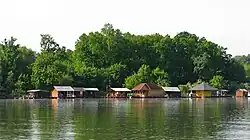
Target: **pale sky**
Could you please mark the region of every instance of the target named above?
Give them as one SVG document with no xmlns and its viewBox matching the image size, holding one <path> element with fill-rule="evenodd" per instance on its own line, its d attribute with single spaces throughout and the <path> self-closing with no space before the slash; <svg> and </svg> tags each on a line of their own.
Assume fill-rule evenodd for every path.
<svg viewBox="0 0 250 140">
<path fill-rule="evenodd" d="M 87 33 L 93 31 L 99 31 L 105 23 L 111 23 L 114 27 L 119 29 L 123 32 L 129 32 L 137 34 L 144 34 L 159 33 L 164 35 L 168 34 L 172 36 L 179 32 L 186 31 L 193 33 L 200 37 L 204 37 L 224 47 L 228 47 L 228 53 L 235 55 L 249 54 L 250 50 L 249 44 L 250 36 L 250 0 L 0 0 L 0 16 L 1 20 L 0 25 L 0 41 L 7 37 L 13 36 L 18 39 L 18 43 L 36 51 L 40 50 L 40 34 L 47 33 L 51 34 L 61 46 L 65 46 L 71 49 L 74 49 L 75 42 L 82 33 Z"/>
</svg>

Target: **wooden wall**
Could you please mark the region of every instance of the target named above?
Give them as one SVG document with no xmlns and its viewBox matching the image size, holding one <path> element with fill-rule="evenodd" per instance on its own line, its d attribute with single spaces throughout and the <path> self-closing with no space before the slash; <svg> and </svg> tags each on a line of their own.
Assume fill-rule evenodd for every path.
<svg viewBox="0 0 250 140">
<path fill-rule="evenodd" d="M 148 97 L 164 97 L 165 93 L 165 91 L 163 90 L 150 90 L 148 94 Z"/>
<path fill-rule="evenodd" d="M 237 92 L 236 90 L 236 97 L 244 97 L 244 91 L 242 91 L 238 90 Z"/>
<path fill-rule="evenodd" d="M 58 98 L 58 91 L 55 89 L 54 89 L 51 94 L 51 98 Z"/>
<path fill-rule="evenodd" d="M 195 96 L 198 97 L 211 97 L 212 96 L 212 92 L 210 91 L 196 91 Z"/>
</svg>

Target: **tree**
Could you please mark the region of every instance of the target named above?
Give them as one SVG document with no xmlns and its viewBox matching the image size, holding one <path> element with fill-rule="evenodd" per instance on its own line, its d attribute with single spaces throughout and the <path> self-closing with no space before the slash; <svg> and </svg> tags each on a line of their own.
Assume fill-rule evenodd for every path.
<svg viewBox="0 0 250 140">
<path fill-rule="evenodd" d="M 41 35 L 40 47 L 41 45 L 41 50 L 44 51 L 51 52 L 49 51 L 53 52 L 59 49 L 59 44 L 55 42 L 54 38 L 50 35 L 48 34 L 41 34 L 40 37 Z"/>
<path fill-rule="evenodd" d="M 18 78 L 18 79 L 15 84 L 15 90 L 13 92 L 13 96 L 16 97 L 20 97 L 26 94 L 26 92 L 30 87 L 30 82 L 29 78 L 30 79 L 28 75 L 21 74 Z"/>
<path fill-rule="evenodd" d="M 184 85 L 180 85 L 178 86 L 181 92 L 182 96 L 185 96 L 183 97 L 188 96 L 189 91 L 192 87 L 191 83 L 188 83 Z"/>
<path fill-rule="evenodd" d="M 3 76 L 3 72 L 1 63 L 0 64 L 0 94 L 3 94 L 1 93 L 4 88 L 3 84 L 4 82 Z M 0 61 L 1 62 L 1 59 Z"/>
<path fill-rule="evenodd" d="M 213 76 L 213 77 L 210 81 L 211 86 L 215 87 L 216 88 L 221 89 L 225 87 L 225 84 L 224 77 L 223 77 L 219 75 L 215 75 L 217 76 Z"/>
<path fill-rule="evenodd" d="M 54 85 L 58 84 L 62 84 L 66 77 L 64 76 L 70 74 L 70 63 L 71 65 L 70 55 L 66 54 L 69 52 L 64 48 L 66 47 L 59 47 L 59 46 L 50 35 L 42 35 L 41 42 L 42 52 L 38 54 L 36 59 L 34 63 L 32 65 L 32 73 L 31 77 L 32 83 L 36 88 L 42 88 L 49 89 Z"/>
<path fill-rule="evenodd" d="M 162 70 L 158 67 L 152 71 L 152 75 L 154 80 L 153 80 L 155 84 L 159 85 L 160 86 L 165 86 L 163 87 L 168 86 L 170 85 L 170 82 L 168 78 L 168 73 L 163 70 Z"/>
<path fill-rule="evenodd" d="M 9 71 L 8 74 L 5 84 L 9 86 L 7 86 L 8 88 L 7 89 L 7 93 L 12 94 L 13 94 L 13 89 L 15 89 L 15 81 L 14 77 L 15 79 L 13 71 Z"/>
<path fill-rule="evenodd" d="M 203 80 L 199 79 L 198 80 L 190 86 L 194 87 L 202 83 L 203 82 L 205 82 Z"/>
<path fill-rule="evenodd" d="M 6 95 L 11 96 L 15 92 L 32 88 L 42 88 L 49 89 L 54 85 L 66 85 L 90 87 L 97 87 L 103 90 L 109 87 L 121 87 L 122 85 L 131 88 L 142 82 L 154 83 L 163 86 L 174 86 L 183 85 L 183 90 L 187 89 L 186 83 L 199 83 L 199 79 L 206 82 L 210 81 L 215 87 L 225 87 L 232 90 L 239 88 L 242 83 L 249 83 L 250 72 L 250 55 L 232 58 L 232 55 L 228 54 L 225 48 L 206 39 L 187 32 L 181 32 L 174 36 L 156 34 L 146 35 L 137 35 L 129 33 L 123 33 L 118 29 L 114 28 L 112 24 L 105 24 L 101 30 L 87 34 L 84 33 L 77 39 L 74 51 L 67 49 L 63 46 L 60 46 L 50 34 L 41 34 L 41 52 L 37 53 L 16 43 L 16 39 L 12 37 L 3 41 L 0 45 L 0 88 L 8 90 Z M 219 76 L 223 77 L 222 84 Z"/>
<path fill-rule="evenodd" d="M 106 69 L 107 73 L 106 76 L 106 80 L 110 80 L 110 83 L 112 87 L 121 87 L 124 82 L 125 76 L 126 78 L 128 71 L 127 73 L 126 65 L 119 64 L 116 64 L 112 65 L 108 68 Z"/>
<path fill-rule="evenodd" d="M 151 74 L 152 72 L 149 66 L 147 65 L 145 65 L 143 64 L 140 69 L 139 69 L 137 73 L 135 73 L 131 76 L 127 77 L 125 80 L 125 87 L 130 88 L 132 88 L 141 83 L 143 83 L 152 82 L 152 78 Z"/>
<path fill-rule="evenodd" d="M 125 85 L 123 85 L 127 88 L 132 89 L 133 88 L 141 82 L 139 80 L 138 82 L 137 76 L 138 75 L 134 74 L 133 75 L 126 78 L 125 81 Z"/>
<path fill-rule="evenodd" d="M 18 40 L 13 37 L 9 38 L 11 39 L 6 39 L 1 43 L 0 44 L 0 81 L 1 89 L 6 90 L 6 96 L 10 97 L 15 94 L 14 93 L 16 89 L 15 85 L 18 81 L 19 76 L 22 75 L 30 75 L 31 73 L 31 65 L 34 61 L 35 57 L 34 58 L 35 53 L 31 50 L 26 48 L 27 47 L 22 47 L 18 44 L 14 43 Z"/>
<path fill-rule="evenodd" d="M 151 70 L 149 66 L 147 65 L 142 65 L 140 69 L 139 69 L 137 73 L 134 73 L 134 74 L 130 76 L 125 79 L 125 87 L 130 88 L 132 88 L 141 83 L 154 83 L 159 85 L 160 86 L 168 86 L 170 85 L 170 81 L 168 79 L 168 74 L 162 70 L 158 67 L 155 69 Z"/>
<path fill-rule="evenodd" d="M 59 80 L 58 84 L 61 85 L 72 85 L 74 80 L 72 76 L 68 75 L 65 75 Z"/>
</svg>

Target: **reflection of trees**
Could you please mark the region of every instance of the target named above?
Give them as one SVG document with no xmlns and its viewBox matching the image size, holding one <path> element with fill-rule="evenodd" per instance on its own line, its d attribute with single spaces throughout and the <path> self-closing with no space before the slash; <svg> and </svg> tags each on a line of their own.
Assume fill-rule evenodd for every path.
<svg viewBox="0 0 250 140">
<path fill-rule="evenodd" d="M 75 103 L 71 101 L 49 100 L 36 100 L 36 101 L 32 106 L 32 113 L 36 115 L 35 116 L 32 121 L 36 121 L 39 122 L 38 129 L 40 137 L 40 139 L 45 139 L 47 140 L 60 138 L 71 137 L 67 135 L 70 134 L 72 126 L 72 117 L 73 103 Z"/>
<path fill-rule="evenodd" d="M 37 105 L 36 107 L 35 105 L 34 111 L 37 115 L 36 121 L 37 120 L 38 120 L 40 124 L 38 128 L 40 133 L 40 138 L 43 139 L 50 140 L 48 139 L 53 139 L 57 138 L 57 136 L 61 129 L 61 125 L 63 125 L 59 123 L 61 122 L 60 118 L 57 117 L 56 114 L 58 110 L 57 109 L 58 100 L 41 100 Z"/>
<path fill-rule="evenodd" d="M 7 123 L 0 123 L 0 139 L 16 138 L 33 139 L 31 138 L 44 139 L 57 139 L 62 138 L 69 139 L 69 138 L 82 140 L 83 139 L 132 139 L 164 139 L 178 139 L 182 138 L 193 139 L 213 138 L 210 136 L 217 136 L 219 132 L 227 130 L 224 125 L 221 125 L 222 122 L 234 120 L 240 117 L 244 117 L 249 113 L 246 109 L 248 103 L 246 99 L 223 98 L 217 99 L 110 99 L 64 100 L 35 100 L 32 102 L 28 100 L 22 101 L 0 101 L 0 120 Z"/>
<path fill-rule="evenodd" d="M 228 111 L 227 107 L 229 106 L 231 110 L 236 108 L 233 100 L 227 99 L 175 99 L 143 99 L 145 100 L 137 99 L 127 100 L 107 99 L 98 102 L 98 111 L 93 113 L 90 112 L 92 107 L 81 109 L 84 111 L 79 114 L 79 122 L 77 122 L 77 129 L 81 130 L 76 133 L 78 139 L 104 139 L 102 138 L 111 139 L 121 139 L 125 138 L 146 139 L 151 138 L 155 139 L 168 138 L 177 139 L 182 138 L 195 139 L 208 138 L 225 129 L 220 123 L 231 117 L 234 117 L 233 112 Z M 82 131 L 81 135 L 77 133 Z"/>
<path fill-rule="evenodd" d="M 0 139 L 24 139 L 28 139 L 31 135 L 30 131 L 31 127 L 31 124 L 29 120 L 31 119 L 30 110 L 31 106 L 26 101 L 14 100 L 3 100 L 1 101 L 0 102 Z"/>
</svg>

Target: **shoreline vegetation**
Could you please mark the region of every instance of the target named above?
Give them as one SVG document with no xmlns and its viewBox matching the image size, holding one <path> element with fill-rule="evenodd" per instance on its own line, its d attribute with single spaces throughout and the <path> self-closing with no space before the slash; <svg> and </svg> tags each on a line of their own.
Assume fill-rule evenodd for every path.
<svg viewBox="0 0 250 140">
<path fill-rule="evenodd" d="M 18 98 L 27 94 L 27 90 L 34 89 L 42 89 L 51 91 L 54 85 L 71 85 L 77 87 L 94 87 L 98 88 L 102 91 L 106 91 L 109 87 L 125 87 L 130 89 L 143 82 L 154 83 L 161 86 L 178 86 L 183 93 L 187 93 L 190 88 L 202 82 L 207 82 L 212 86 L 219 89 L 227 89 L 231 93 L 235 93 L 236 89 L 243 88 L 250 89 L 250 55 L 246 56 L 236 56 L 234 57 L 226 52 L 227 49 L 202 37 L 186 32 L 181 32 L 174 36 L 156 34 L 146 35 L 137 35 L 126 32 L 125 34 L 119 30 L 114 28 L 111 24 L 105 24 L 103 28 L 99 31 L 81 35 L 76 41 L 74 50 L 67 49 L 57 43 L 51 35 L 42 33 L 40 42 L 41 52 L 36 52 L 16 43 L 16 38 L 4 39 L 0 44 L 0 98 Z M 30 48 L 35 46 L 26 46 Z"/>
</svg>

